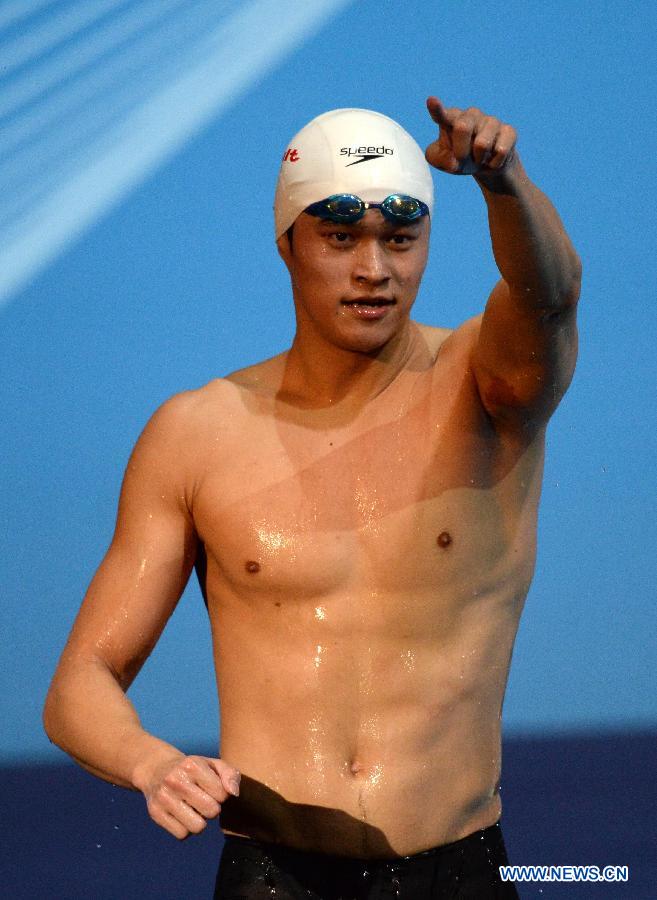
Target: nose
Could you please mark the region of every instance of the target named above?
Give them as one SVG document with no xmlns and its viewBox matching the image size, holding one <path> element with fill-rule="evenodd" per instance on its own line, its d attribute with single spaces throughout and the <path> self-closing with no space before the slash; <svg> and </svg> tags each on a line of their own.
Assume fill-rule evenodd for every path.
<svg viewBox="0 0 657 900">
<path fill-rule="evenodd" d="M 352 278 L 359 284 L 368 284 L 380 286 L 388 281 L 391 276 L 387 255 L 377 238 L 360 240 L 353 258 Z"/>
</svg>

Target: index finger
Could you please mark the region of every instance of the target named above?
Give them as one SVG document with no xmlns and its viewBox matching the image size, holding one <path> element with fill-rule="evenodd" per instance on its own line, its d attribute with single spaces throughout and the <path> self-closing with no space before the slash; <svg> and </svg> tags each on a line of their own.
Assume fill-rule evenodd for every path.
<svg viewBox="0 0 657 900">
<path fill-rule="evenodd" d="M 450 128 L 459 111 L 455 109 L 446 108 L 440 99 L 434 96 L 430 96 L 426 102 L 427 108 L 434 122 L 441 126 Z"/>
</svg>

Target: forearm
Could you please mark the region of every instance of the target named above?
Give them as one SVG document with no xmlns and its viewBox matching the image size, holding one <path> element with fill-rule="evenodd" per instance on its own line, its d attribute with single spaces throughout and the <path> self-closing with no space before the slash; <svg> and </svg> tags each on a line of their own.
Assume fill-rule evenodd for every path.
<svg viewBox="0 0 657 900">
<path fill-rule="evenodd" d="M 501 172 L 475 175 L 487 204 L 490 231 L 494 255 L 500 273 L 511 289 L 527 301 L 547 310 L 557 310 L 575 301 L 578 297 L 581 266 L 579 259 L 555 209 L 549 200 L 529 179 L 516 155 Z"/>
<path fill-rule="evenodd" d="M 101 660 L 83 659 L 75 662 L 69 661 L 58 670 L 49 692 L 44 711 L 44 725 L 49 738 L 88 771 L 109 782 L 132 789 L 139 789 L 148 777 L 148 770 L 169 759 L 184 755 L 173 746 L 153 736 L 143 729 L 135 709 L 109 668 Z"/>
</svg>

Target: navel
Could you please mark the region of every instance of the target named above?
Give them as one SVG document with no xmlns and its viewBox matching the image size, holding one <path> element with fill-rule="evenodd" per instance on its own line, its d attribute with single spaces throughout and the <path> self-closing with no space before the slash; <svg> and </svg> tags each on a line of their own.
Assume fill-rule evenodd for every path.
<svg viewBox="0 0 657 900">
<path fill-rule="evenodd" d="M 245 564 L 245 570 L 251 574 L 259 573 L 260 569 L 260 565 L 257 561 L 249 560 Z"/>
<path fill-rule="evenodd" d="M 437 545 L 443 549 L 447 549 L 451 545 L 453 541 L 451 534 L 447 531 L 444 531 L 439 534 L 437 538 Z"/>
</svg>

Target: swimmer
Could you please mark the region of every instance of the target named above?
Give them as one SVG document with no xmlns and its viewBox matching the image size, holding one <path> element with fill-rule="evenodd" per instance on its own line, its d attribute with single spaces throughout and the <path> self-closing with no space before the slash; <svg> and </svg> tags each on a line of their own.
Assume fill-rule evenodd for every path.
<svg viewBox="0 0 657 900">
<path fill-rule="evenodd" d="M 576 360 L 580 262 L 551 203 L 529 178 L 520 160 L 513 127 L 474 108 L 449 108 L 432 96 L 427 110 L 439 129 L 425 153 L 397 123 L 375 111 L 348 109 L 327 112 L 303 127 L 284 150 L 275 198 L 275 235 L 279 254 L 289 272 L 296 319 L 293 345 L 279 355 L 168 399 L 145 425 L 127 464 L 112 542 L 90 585 L 50 687 L 44 714 L 47 735 L 85 768 L 108 781 L 143 793 L 151 819 L 179 839 L 198 833 L 217 815 L 226 838 L 215 897 L 368 897 L 384 891 L 409 897 L 517 897 L 514 885 L 501 883 L 496 867 L 507 860 L 500 828 L 501 712 L 515 637 L 533 571 L 547 423 L 571 381 Z M 221 712 L 220 754 L 215 758 L 191 755 L 145 731 L 126 692 L 158 640 L 195 566 L 208 610 Z M 454 329 L 421 324 L 410 317 L 426 264 L 434 207 L 432 166 L 443 191 L 458 189 L 458 176 L 475 179 L 487 209 L 493 252 L 501 276 L 480 313 Z M 461 303 L 434 285 L 436 310 Z"/>
</svg>

